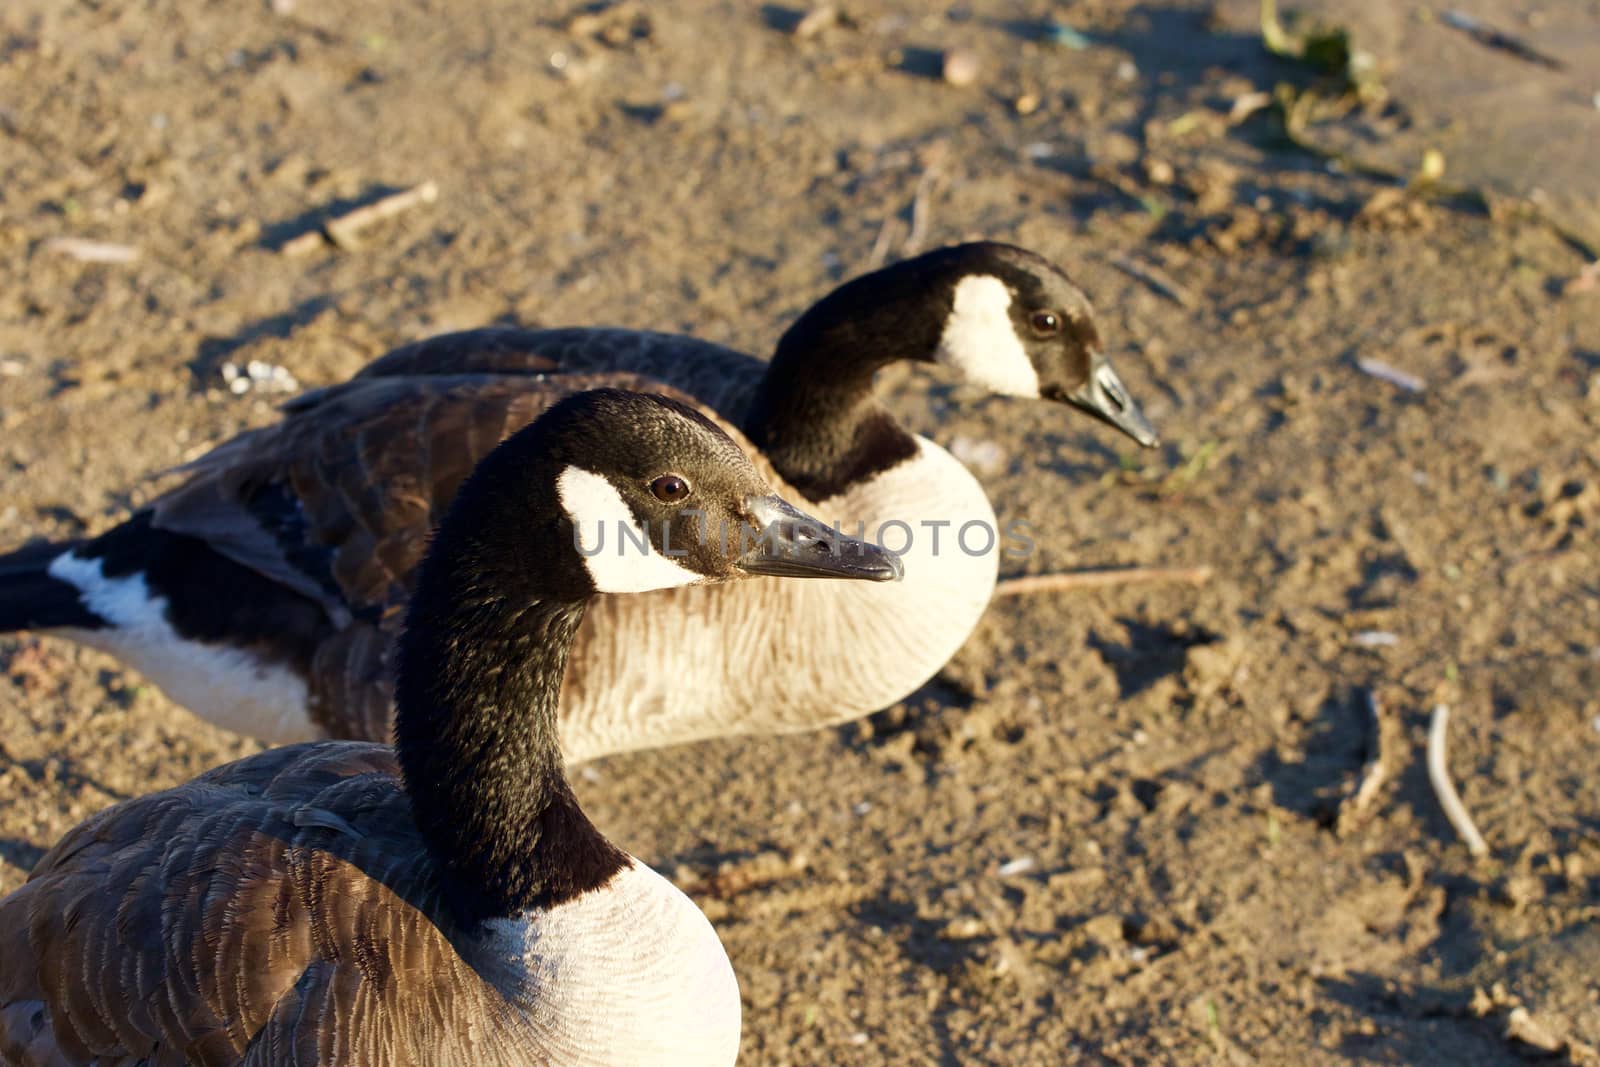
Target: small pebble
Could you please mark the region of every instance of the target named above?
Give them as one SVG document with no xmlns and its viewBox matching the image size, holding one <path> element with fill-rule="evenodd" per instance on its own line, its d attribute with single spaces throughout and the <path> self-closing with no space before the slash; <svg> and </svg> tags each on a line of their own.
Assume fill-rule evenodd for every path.
<svg viewBox="0 0 1600 1067">
<path fill-rule="evenodd" d="M 1392 632 L 1384 631 L 1369 630 L 1356 632 L 1352 638 L 1353 642 L 1360 647 L 1372 648 L 1377 647 L 1390 647 L 1398 644 L 1399 640 L 1398 636 Z"/>
<path fill-rule="evenodd" d="M 1038 96 L 1032 93 L 1026 93 L 1017 97 L 1013 102 L 1014 110 L 1018 115 L 1025 116 L 1033 113 L 1038 109 L 1040 102 Z"/>
<path fill-rule="evenodd" d="M 980 71 L 980 63 L 976 53 L 966 48 L 954 48 L 943 54 L 942 75 L 944 81 L 952 86 L 963 87 L 970 86 L 977 81 Z"/>
<path fill-rule="evenodd" d="M 1122 60 L 1118 65 L 1115 73 L 1118 80 L 1125 82 L 1131 82 L 1137 79 L 1139 72 L 1137 67 L 1132 61 L 1126 60 Z"/>
<path fill-rule="evenodd" d="M 1001 877 L 1008 877 L 1028 873 L 1034 870 L 1038 864 L 1032 856 L 1023 856 L 1005 862 L 998 868 L 998 872 Z"/>
<path fill-rule="evenodd" d="M 270 392 L 294 392 L 299 390 L 300 384 L 286 368 L 257 360 L 251 360 L 243 368 L 231 362 L 224 363 L 221 368 L 221 375 L 229 391 L 235 395 L 243 395 L 251 391 Z"/>
<path fill-rule="evenodd" d="M 1175 179 L 1175 171 L 1171 164 L 1163 160 L 1148 157 L 1143 161 L 1147 179 L 1153 184 L 1166 186 L 1172 184 Z"/>
</svg>

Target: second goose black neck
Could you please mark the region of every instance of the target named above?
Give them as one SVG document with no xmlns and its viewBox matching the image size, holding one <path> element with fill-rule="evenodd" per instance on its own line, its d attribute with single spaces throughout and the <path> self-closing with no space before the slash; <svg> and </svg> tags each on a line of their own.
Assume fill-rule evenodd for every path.
<svg viewBox="0 0 1600 1067">
<path fill-rule="evenodd" d="M 933 360 L 951 309 L 955 277 L 974 255 L 977 245 L 944 249 L 861 276 L 837 288 L 805 312 L 781 338 L 742 428 L 784 478 L 811 500 L 824 500 L 915 455 L 917 442 L 874 399 L 872 390 L 875 373 L 899 359 Z"/>
<path fill-rule="evenodd" d="M 573 548 L 570 529 L 556 500 L 554 461 L 536 426 L 515 436 L 485 459 L 463 487 L 441 524 L 422 565 L 398 650 L 396 746 L 415 820 L 438 866 L 439 885 L 458 920 L 466 924 L 553 906 L 606 883 L 629 859 L 599 833 L 580 809 L 564 773 L 557 728 L 558 699 L 570 645 L 593 589 Z"/>
</svg>

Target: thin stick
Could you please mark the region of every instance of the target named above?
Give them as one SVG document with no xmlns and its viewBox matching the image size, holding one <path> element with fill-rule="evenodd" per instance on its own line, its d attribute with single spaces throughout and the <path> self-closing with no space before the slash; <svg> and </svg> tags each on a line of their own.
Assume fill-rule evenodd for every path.
<svg viewBox="0 0 1600 1067">
<path fill-rule="evenodd" d="M 1368 758 L 1354 788 L 1341 804 L 1338 816 L 1338 829 L 1342 832 L 1348 831 L 1369 807 L 1387 777 L 1383 745 L 1383 710 L 1376 693 L 1365 689 L 1364 694 L 1370 718 L 1370 740 L 1368 748 Z"/>
<path fill-rule="evenodd" d="M 1134 278 L 1144 282 L 1158 293 L 1167 297 L 1185 309 L 1193 309 L 1197 304 L 1196 298 L 1183 287 L 1158 267 L 1141 263 L 1121 254 L 1111 257 L 1111 264 Z"/>
<path fill-rule="evenodd" d="M 1422 379 L 1376 359 L 1363 357 L 1356 360 L 1356 364 L 1359 370 L 1368 375 L 1410 392 L 1418 393 L 1424 391 L 1426 386 Z"/>
<path fill-rule="evenodd" d="M 291 256 L 303 255 L 321 247 L 324 238 L 346 251 L 358 248 L 360 233 L 374 224 L 422 204 L 432 203 L 438 196 L 438 186 L 431 179 L 408 189 L 385 196 L 371 203 L 360 206 L 325 222 L 319 229 L 302 234 L 286 242 L 282 247 L 282 253 Z"/>
<path fill-rule="evenodd" d="M 116 264 L 131 263 L 139 257 L 139 249 L 129 245 L 74 237 L 52 237 L 44 245 L 50 250 L 84 262 Z"/>
<path fill-rule="evenodd" d="M 1427 742 L 1427 768 L 1431 785 L 1447 818 L 1456 832 L 1461 837 L 1473 856 L 1482 856 L 1488 853 L 1488 847 L 1472 820 L 1452 783 L 1446 761 L 1446 737 L 1449 715 L 1449 707 L 1441 703 L 1433 709 Z"/>
<path fill-rule="evenodd" d="M 326 223 L 323 228 L 331 241 L 342 248 L 350 249 L 357 246 L 360 232 L 377 222 L 396 215 L 413 207 L 435 201 L 438 195 L 437 185 L 429 179 L 413 187 L 381 198 L 371 203 L 355 209 Z"/>
<path fill-rule="evenodd" d="M 1467 14 L 1456 11 L 1446 11 L 1441 20 L 1447 25 L 1466 33 L 1483 46 L 1503 51 L 1527 62 L 1555 71 L 1565 70 L 1565 65 L 1559 60 L 1539 51 L 1518 38 L 1489 26 Z"/>
<path fill-rule="evenodd" d="M 1203 565 L 1194 567 L 1163 568 L 1159 567 L 1139 567 L 1093 570 L 1024 576 L 1000 581 L 996 587 L 994 595 L 1000 597 L 1023 595 L 1042 592 L 1057 592 L 1091 588 L 1103 588 L 1129 584 L 1167 581 L 1193 585 L 1205 584 L 1212 576 L 1212 567 Z"/>
<path fill-rule="evenodd" d="M 884 265 L 887 260 L 894 236 L 899 227 L 899 219 L 897 214 L 889 214 L 884 219 L 868 259 L 868 270 L 876 270 Z"/>
<path fill-rule="evenodd" d="M 929 223 L 930 210 L 928 204 L 933 185 L 939 174 L 939 160 L 935 159 L 923 171 L 919 178 L 911 205 L 911 215 L 910 230 L 902 246 L 903 255 L 910 256 L 916 253 L 925 239 Z"/>
</svg>

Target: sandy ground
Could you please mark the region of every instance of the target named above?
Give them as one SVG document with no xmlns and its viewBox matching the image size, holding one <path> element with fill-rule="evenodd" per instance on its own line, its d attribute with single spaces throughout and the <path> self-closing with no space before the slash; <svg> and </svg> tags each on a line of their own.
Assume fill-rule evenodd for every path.
<svg viewBox="0 0 1600 1067">
<path fill-rule="evenodd" d="M 1206 586 L 1146 585 L 1001 600 L 939 681 L 904 705 L 844 730 L 613 758 L 581 775 L 582 799 L 614 838 L 688 887 L 717 924 L 743 983 L 746 1064 L 1514 1063 L 1540 1052 L 1591 1063 L 1600 1029 L 1600 295 L 1572 285 L 1584 258 L 1538 222 L 1398 196 L 1285 146 L 1267 112 L 1229 126 L 1233 100 L 1298 74 L 1263 55 L 1247 24 L 1216 22 L 1202 6 L 977 2 L 959 8 L 851 0 L 848 21 L 802 41 L 788 9 L 710 0 L 610 8 L 361 0 L 276 14 L 267 3 L 8 1 L 0 25 L 0 545 L 103 529 L 159 487 L 145 477 L 271 416 L 278 394 L 227 390 L 225 364 L 274 363 L 307 386 L 337 381 L 394 343 L 498 320 L 675 329 L 764 352 L 791 317 L 840 279 L 904 248 L 916 215 L 924 246 L 978 235 L 1025 243 L 1067 265 L 1095 297 L 1115 360 L 1166 436 L 1161 451 L 1145 454 L 1057 408 L 970 396 L 930 374 L 894 375 L 888 396 L 906 422 L 975 458 L 1001 517 L 1031 521 L 1041 548 L 1026 570 L 1210 564 Z M 0 890 L 12 889 L 55 837 L 90 812 L 254 749 L 203 725 L 108 659 L 55 640 L 0 638 Z M 333 212 L 428 179 L 439 199 L 371 229 L 359 249 L 282 250 Z M 1450 765 L 1491 851 L 1473 860 L 1441 815 L 1421 760 L 1430 709 L 1451 706 Z M 84 263 L 49 243 L 63 236 L 133 245 L 133 263 Z M 981 69 L 965 88 L 937 79 L 939 50 L 970 47 Z M 1082 52 L 1038 38 L 1045 14 L 1094 35 Z M 1347 800 L 1379 748 L 1386 775 L 1364 808 Z M 1392 364 L 1422 383 L 1416 393 L 1361 372 L 1364 359 Z M 1175 282 L 1166 295 L 1118 268 L 1124 256 Z"/>
</svg>

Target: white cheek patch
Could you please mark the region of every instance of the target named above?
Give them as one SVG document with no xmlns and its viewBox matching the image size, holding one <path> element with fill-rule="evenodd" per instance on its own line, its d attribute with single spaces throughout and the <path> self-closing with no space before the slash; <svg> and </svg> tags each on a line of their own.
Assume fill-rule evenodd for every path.
<svg viewBox="0 0 1600 1067">
<path fill-rule="evenodd" d="M 604 477 L 575 466 L 566 466 L 556 482 L 561 505 L 575 528 L 575 545 L 597 591 L 608 593 L 633 593 L 682 586 L 705 581 L 704 577 L 657 551 L 614 485 Z"/>
<path fill-rule="evenodd" d="M 1027 355 L 1010 317 L 1011 294 L 1001 279 L 988 275 L 964 277 L 956 286 L 952 311 L 944 329 L 936 356 L 937 361 L 956 370 L 967 381 L 1001 395 L 1039 398 L 1038 375 Z"/>
</svg>

